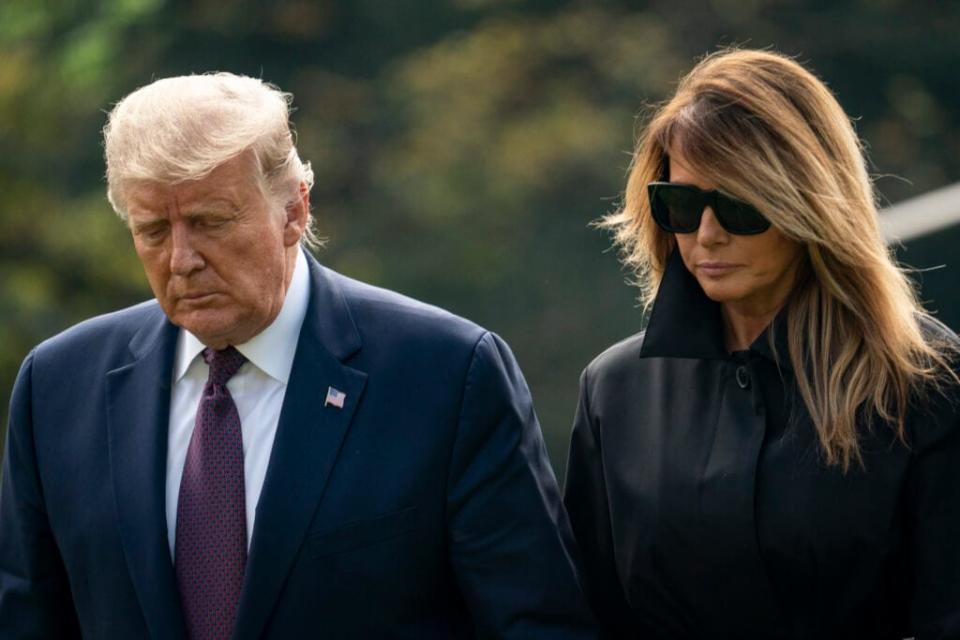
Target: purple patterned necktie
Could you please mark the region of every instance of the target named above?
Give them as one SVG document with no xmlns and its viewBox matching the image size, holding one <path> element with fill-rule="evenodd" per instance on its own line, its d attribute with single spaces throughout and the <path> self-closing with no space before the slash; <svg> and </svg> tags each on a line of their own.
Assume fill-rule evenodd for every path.
<svg viewBox="0 0 960 640">
<path fill-rule="evenodd" d="M 211 370 L 197 411 L 194 430 L 188 448 L 178 498 L 175 544 L 175 569 L 188 636 L 192 640 L 227 639 L 232 635 L 247 557 L 247 544 L 242 436 L 238 410 L 225 384 L 246 360 L 233 346 L 221 351 L 204 348 L 203 355 Z"/>
</svg>

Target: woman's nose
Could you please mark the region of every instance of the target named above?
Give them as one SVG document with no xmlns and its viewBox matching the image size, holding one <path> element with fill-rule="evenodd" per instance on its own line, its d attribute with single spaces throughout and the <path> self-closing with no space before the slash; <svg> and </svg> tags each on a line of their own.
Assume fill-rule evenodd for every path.
<svg viewBox="0 0 960 640">
<path fill-rule="evenodd" d="M 702 245 L 707 246 L 728 241 L 729 237 L 729 233 L 721 226 L 713 211 L 712 207 L 706 206 L 703 212 L 697 234 L 697 240 Z"/>
</svg>

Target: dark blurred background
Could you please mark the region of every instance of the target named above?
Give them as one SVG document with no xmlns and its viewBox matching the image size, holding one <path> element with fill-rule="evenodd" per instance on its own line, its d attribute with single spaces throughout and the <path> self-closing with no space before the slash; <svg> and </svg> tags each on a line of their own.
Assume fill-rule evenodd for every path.
<svg viewBox="0 0 960 640">
<path fill-rule="evenodd" d="M 343 273 L 411 295 L 469 317 L 509 340 L 531 385 L 554 465 L 562 475 L 579 371 L 600 349 L 642 328 L 641 311 L 605 235 L 588 224 L 617 205 L 642 108 L 666 98 L 697 58 L 722 46 L 770 47 L 797 57 L 830 85 L 864 137 L 884 207 L 960 180 L 960 95 L 956 68 L 960 57 L 960 3 L 912 0 L 653 0 L 645 3 L 484 0 L 423 1 L 195 0 L 4 0 L 0 5 L 0 404 L 5 425 L 7 401 L 19 364 L 34 344 L 80 320 L 151 296 L 128 235 L 105 201 L 100 133 L 108 108 L 128 92 L 159 77 L 223 69 L 264 78 L 295 94 L 299 150 L 317 171 L 312 203 L 328 243 L 319 260 Z M 924 300 L 956 329 L 960 324 L 955 228 L 904 244 L 899 258 L 916 267 L 947 266 L 924 274 Z"/>
</svg>

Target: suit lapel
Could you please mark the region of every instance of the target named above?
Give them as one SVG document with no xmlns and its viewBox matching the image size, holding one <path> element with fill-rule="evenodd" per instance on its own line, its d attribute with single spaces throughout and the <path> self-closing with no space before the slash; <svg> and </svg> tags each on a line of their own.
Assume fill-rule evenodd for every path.
<svg viewBox="0 0 960 640">
<path fill-rule="evenodd" d="M 310 299 L 285 396 L 265 482 L 258 504 L 234 638 L 246 640 L 260 637 L 305 537 L 365 386 L 366 374 L 340 363 L 360 348 L 360 339 L 342 293 L 330 274 L 308 256 L 311 273 Z M 345 394 L 342 408 L 324 404 L 330 387 Z"/>
<path fill-rule="evenodd" d="M 171 374 L 177 331 L 157 307 L 156 317 L 142 327 L 129 345 L 135 359 L 132 363 L 109 372 L 106 379 L 109 449 L 108 453 L 116 498 L 119 528 L 129 571 L 151 636 L 157 638 L 180 638 L 184 636 L 184 627 L 167 539 L 165 508 L 165 481 Z"/>
</svg>

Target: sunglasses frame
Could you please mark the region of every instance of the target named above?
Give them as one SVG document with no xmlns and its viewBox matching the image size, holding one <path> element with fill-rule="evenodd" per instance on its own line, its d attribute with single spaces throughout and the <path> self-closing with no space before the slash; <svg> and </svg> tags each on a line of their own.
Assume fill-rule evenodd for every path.
<svg viewBox="0 0 960 640">
<path fill-rule="evenodd" d="M 705 191 L 691 184 L 659 181 L 648 183 L 648 196 L 652 215 L 658 226 L 665 231 L 673 233 L 693 233 L 699 229 L 704 209 L 709 206 L 720 224 L 727 232 L 736 235 L 758 235 L 768 230 L 771 225 L 770 221 L 752 205 L 730 197 L 717 190 Z M 696 197 L 699 214 L 696 219 L 696 227 L 690 229 L 675 227 L 670 224 L 670 215 L 665 206 L 658 206 L 657 192 L 661 190 L 673 190 L 682 191 Z M 756 214 L 762 221 L 758 226 L 741 229 L 729 219 L 729 208 L 746 209 L 747 214 Z"/>
</svg>

